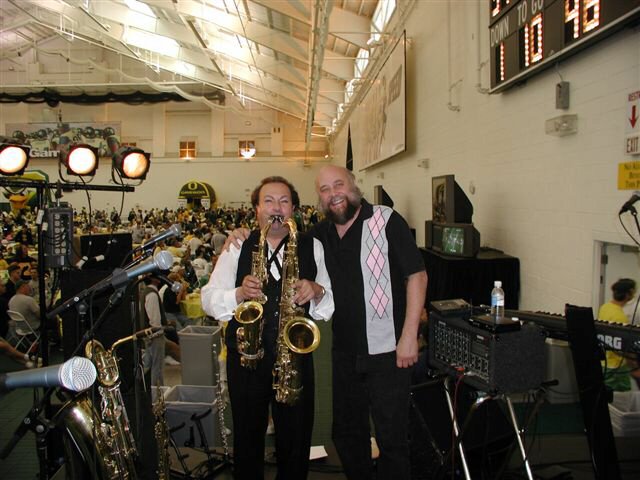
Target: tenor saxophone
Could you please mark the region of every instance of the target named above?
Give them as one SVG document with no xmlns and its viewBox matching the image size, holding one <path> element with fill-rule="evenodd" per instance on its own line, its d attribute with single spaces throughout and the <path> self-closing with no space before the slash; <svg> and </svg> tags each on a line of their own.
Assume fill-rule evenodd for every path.
<svg viewBox="0 0 640 480">
<path fill-rule="evenodd" d="M 280 307 L 279 328 L 276 349 L 277 355 L 273 370 L 273 385 L 276 401 L 286 404 L 292 405 L 297 402 L 303 389 L 302 380 L 302 363 L 305 355 L 312 352 L 320 345 L 320 332 L 316 323 L 310 319 L 304 316 L 304 309 L 296 305 L 293 300 L 296 294 L 295 285 L 299 278 L 299 268 L 297 254 L 297 229 L 295 221 L 289 217 L 286 222 L 290 231 L 288 243 L 284 255 L 282 271 L 282 289 L 280 301 Z"/>
<path fill-rule="evenodd" d="M 263 314 L 263 305 L 268 300 L 263 292 L 260 296 L 242 303 L 236 307 L 234 314 L 236 321 L 241 324 L 236 333 L 238 351 L 241 356 L 241 366 L 255 370 L 259 360 L 263 358 L 264 352 L 262 345 L 262 335 L 264 323 Z M 265 251 L 267 234 L 276 217 L 271 217 L 268 223 L 261 231 L 257 250 L 252 253 L 252 260 L 251 275 L 257 277 L 263 285 L 267 283 L 267 260 Z"/>
</svg>

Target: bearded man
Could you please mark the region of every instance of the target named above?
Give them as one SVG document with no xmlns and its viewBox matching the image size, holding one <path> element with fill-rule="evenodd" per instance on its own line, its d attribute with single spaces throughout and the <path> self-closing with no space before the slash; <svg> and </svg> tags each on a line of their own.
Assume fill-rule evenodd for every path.
<svg viewBox="0 0 640 480">
<path fill-rule="evenodd" d="M 341 167 L 327 166 L 320 171 L 315 181 L 320 205 L 326 220 L 318 224 L 311 233 L 323 243 L 326 264 L 333 287 L 335 310 L 332 322 L 333 334 L 332 356 L 333 386 L 333 414 L 332 437 L 348 479 L 372 478 L 372 470 L 369 417 L 372 417 L 380 455 L 377 462 L 377 479 L 410 479 L 408 423 L 411 366 L 417 361 L 418 351 L 417 332 L 426 294 L 427 278 L 424 263 L 406 222 L 397 212 L 385 206 L 369 204 L 362 196 L 351 172 Z"/>
</svg>

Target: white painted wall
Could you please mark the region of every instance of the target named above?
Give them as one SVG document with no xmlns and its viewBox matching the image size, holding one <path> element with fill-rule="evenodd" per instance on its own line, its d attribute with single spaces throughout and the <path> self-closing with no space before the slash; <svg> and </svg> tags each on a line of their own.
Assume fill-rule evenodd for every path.
<svg viewBox="0 0 640 480">
<path fill-rule="evenodd" d="M 296 186 L 303 204 L 316 204 L 314 177 L 321 162 L 309 168 L 302 168 L 302 161 L 279 158 L 255 159 L 248 161 L 232 158 L 223 159 L 201 158 L 187 162 L 176 158 L 167 158 L 157 159 L 151 158 L 151 168 L 146 181 L 133 192 L 125 195 L 124 212 L 128 212 L 131 207 L 138 204 L 143 208 L 177 208 L 178 204 L 177 199 L 180 188 L 190 180 L 204 181 L 214 187 L 219 203 L 232 204 L 250 201 L 250 193 L 262 178 L 273 175 L 282 175 Z M 93 192 L 91 196 L 92 207 L 102 209 L 120 208 L 121 193 Z M 32 159 L 29 168 L 42 170 L 49 174 L 52 181 L 58 180 L 57 164 L 54 160 Z M 64 194 L 63 201 L 67 201 L 77 208 L 88 205 L 85 192 L 74 192 Z M 110 168 L 101 165 L 93 182 L 97 184 L 111 184 Z"/>
<path fill-rule="evenodd" d="M 460 106 L 460 112 L 449 111 L 447 1 L 417 2 L 406 27 L 409 44 L 407 52 L 407 151 L 366 171 L 358 172 L 358 153 L 354 151 L 354 168 L 364 193 L 371 199 L 374 185 L 382 184 L 395 201 L 397 209 L 417 231 L 418 245 L 424 245 L 424 221 L 431 218 L 431 176 L 453 173 L 475 206 L 474 222 L 482 236 L 482 244 L 498 248 L 521 259 L 521 308 L 563 312 L 565 303 L 591 306 L 594 269 L 594 239 L 626 244 L 630 243 L 618 222 L 617 211 L 631 193 L 617 190 L 617 164 L 631 159 L 623 154 L 626 93 L 640 89 L 640 34 L 637 29 L 620 32 L 558 65 L 562 77 L 571 84 L 571 109 L 567 112 L 555 110 L 555 84 L 560 80 L 553 68 L 535 76 L 524 85 L 494 96 L 477 92 L 478 40 L 481 47 L 481 61 L 489 58 L 488 16 L 484 2 L 451 2 L 452 82 L 463 80 L 452 90 L 452 103 Z M 544 121 L 563 113 L 578 114 L 578 134 L 563 138 L 544 135 Z M 344 127 L 333 144 L 333 162 L 344 165 L 347 131 Z M 489 82 L 488 65 L 482 69 L 482 86 L 487 87 Z M 422 159 L 429 159 L 428 169 L 417 166 Z M 474 195 L 468 194 L 471 182 L 477 187 Z"/>
</svg>

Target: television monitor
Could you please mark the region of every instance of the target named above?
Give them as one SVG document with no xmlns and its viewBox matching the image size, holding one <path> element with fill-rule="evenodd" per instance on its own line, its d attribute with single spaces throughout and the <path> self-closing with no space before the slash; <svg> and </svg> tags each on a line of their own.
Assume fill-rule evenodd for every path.
<svg viewBox="0 0 640 480">
<path fill-rule="evenodd" d="M 472 223 L 473 207 L 467 196 L 455 180 L 454 174 L 441 176 L 432 177 L 432 221 L 439 223 Z"/>
<path fill-rule="evenodd" d="M 381 185 L 375 185 L 374 188 L 374 198 L 373 203 L 376 205 L 383 205 L 388 207 L 393 208 L 394 202 Z"/>
<path fill-rule="evenodd" d="M 444 224 L 431 221 L 425 222 L 426 247 L 438 252 L 448 255 L 463 257 L 475 257 L 479 250 L 480 246 L 480 234 L 472 225 L 467 223 L 457 224 Z"/>
</svg>

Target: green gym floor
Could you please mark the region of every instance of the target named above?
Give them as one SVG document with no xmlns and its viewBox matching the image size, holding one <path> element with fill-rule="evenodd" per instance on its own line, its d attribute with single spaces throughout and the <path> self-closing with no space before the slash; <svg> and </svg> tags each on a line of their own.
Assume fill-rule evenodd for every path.
<svg viewBox="0 0 640 480">
<path fill-rule="evenodd" d="M 546 404 L 542 406 L 539 415 L 528 431 L 528 444 L 531 465 L 560 464 L 571 472 L 571 476 L 559 477 L 548 476 L 539 478 L 572 478 L 578 480 L 589 480 L 595 478 L 589 462 L 589 456 L 580 407 L 574 404 Z M 322 343 L 314 355 L 316 374 L 316 411 L 312 445 L 324 445 L 329 453 L 329 459 L 313 462 L 312 468 L 309 479 L 332 479 L 345 478 L 340 472 L 340 466 L 331 442 L 331 416 L 330 355 L 331 333 L 329 325 L 321 323 Z M 36 479 L 38 472 L 38 464 L 35 447 L 35 436 L 29 432 L 19 443 L 7 459 L 0 461 L 0 479 Z M 33 403 L 33 390 L 21 389 L 0 396 L 0 449 L 4 447 L 18 425 Z M 624 479 L 640 478 L 640 439 L 617 439 L 619 457 Z M 180 383 L 180 366 L 165 366 L 165 384 L 172 385 Z M 523 469 L 518 469 L 522 463 L 517 450 L 512 457 L 510 475 L 503 478 L 525 478 Z M 0 359 L 0 373 L 18 370 L 22 367 L 3 355 Z M 51 352 L 51 364 L 63 362 L 62 354 L 54 345 Z M 275 469 L 268 465 L 264 477 L 268 479 L 275 478 Z M 222 471 L 215 478 L 232 478 L 229 471 Z M 515 405 L 519 415 L 525 415 L 525 406 Z M 190 461 L 198 461 L 198 452 L 191 452 Z M 272 437 L 267 436 L 267 449 L 273 445 Z M 228 407 L 225 416 L 230 427 L 230 413 Z"/>
</svg>

